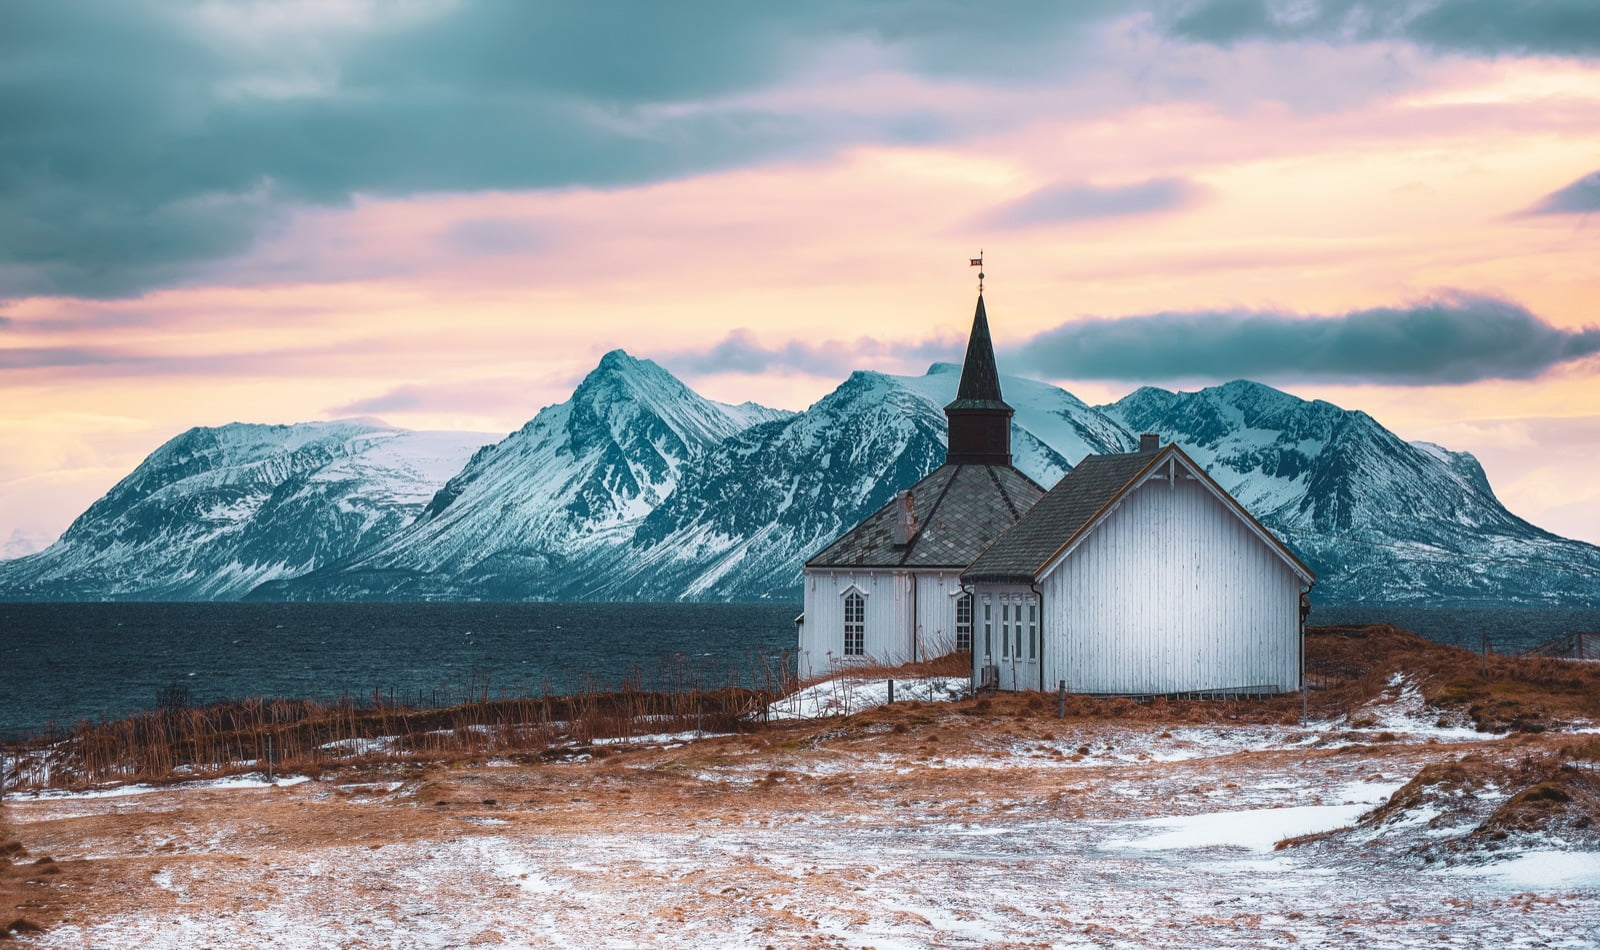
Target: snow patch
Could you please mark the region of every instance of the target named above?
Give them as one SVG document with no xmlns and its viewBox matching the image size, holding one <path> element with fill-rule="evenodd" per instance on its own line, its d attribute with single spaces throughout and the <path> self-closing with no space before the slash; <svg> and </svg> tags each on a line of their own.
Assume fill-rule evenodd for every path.
<svg viewBox="0 0 1600 950">
<path fill-rule="evenodd" d="M 811 685 L 767 706 L 767 718 L 775 720 L 810 719 L 848 715 L 887 704 L 889 700 L 890 678 L 856 679 L 847 674 Z M 912 700 L 934 702 L 959 700 L 966 697 L 971 681 L 966 677 L 939 676 L 893 680 L 894 697 L 897 701 Z"/>
</svg>

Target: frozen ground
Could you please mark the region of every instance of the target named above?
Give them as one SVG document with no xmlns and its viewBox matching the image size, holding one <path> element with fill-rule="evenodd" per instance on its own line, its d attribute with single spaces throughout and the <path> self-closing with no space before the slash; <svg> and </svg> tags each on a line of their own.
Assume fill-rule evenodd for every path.
<svg viewBox="0 0 1600 950">
<path fill-rule="evenodd" d="M 1407 848 L 1444 832 L 1426 808 L 1399 815 L 1354 848 L 1273 848 L 1279 838 L 1351 825 L 1426 766 L 1472 754 L 1516 758 L 1560 737 L 1492 737 L 1456 732 L 1396 683 L 1387 700 L 1346 720 L 1308 725 L 1195 725 L 1064 720 L 997 710 L 981 716 L 946 703 L 913 704 L 894 714 L 788 725 L 750 736 L 662 736 L 655 742 L 596 748 L 590 761 L 507 762 L 341 774 L 295 783 L 141 789 L 138 796 L 22 799 L 8 804 L 6 818 L 34 854 L 51 854 L 65 871 L 48 880 L 66 908 L 59 924 L 21 946 L 70 947 L 754 947 L 1594 947 L 1600 944 L 1600 854 L 1556 842 L 1515 846 L 1455 863 L 1423 864 Z"/>
</svg>

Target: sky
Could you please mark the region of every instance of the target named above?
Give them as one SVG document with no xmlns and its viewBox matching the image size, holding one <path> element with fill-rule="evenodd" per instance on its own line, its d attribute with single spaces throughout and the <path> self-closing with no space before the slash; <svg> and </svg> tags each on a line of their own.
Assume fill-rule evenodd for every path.
<svg viewBox="0 0 1600 950">
<path fill-rule="evenodd" d="M 45 543 L 166 439 L 192 426 L 373 416 L 402 427 L 506 433 L 558 401 L 613 347 L 657 361 L 708 397 L 803 409 L 858 368 L 910 374 L 961 355 L 976 292 L 970 257 L 985 253 L 987 307 L 1003 371 L 1054 381 L 1090 403 L 1110 402 L 1143 385 L 1190 390 L 1243 377 L 1368 413 L 1402 437 L 1475 453 L 1508 508 L 1548 530 L 1600 544 L 1600 93 L 1600 5 L 1590 0 L 1216 0 L 1039 2 L 557 3 L 540 0 L 12 0 L 0 9 L 0 545 Z"/>
</svg>

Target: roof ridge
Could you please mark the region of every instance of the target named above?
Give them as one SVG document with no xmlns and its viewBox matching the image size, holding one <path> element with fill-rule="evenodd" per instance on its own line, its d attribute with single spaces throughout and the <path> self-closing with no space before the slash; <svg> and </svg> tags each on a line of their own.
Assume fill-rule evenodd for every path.
<svg viewBox="0 0 1600 950">
<path fill-rule="evenodd" d="M 927 516 L 930 521 L 949 491 L 959 476 L 962 466 L 957 465 L 928 509 Z M 918 518 L 916 522 L 916 532 L 906 545 L 904 551 L 898 563 L 903 566 L 911 556 L 922 537 L 925 529 L 922 519 Z"/>
<path fill-rule="evenodd" d="M 1134 474 L 1125 479 L 1122 483 L 1100 507 L 1088 518 L 1058 547 L 1031 572 L 1035 575 L 1073 544 L 1075 540 L 1087 532 L 1112 510 L 1139 480 L 1154 467 L 1161 453 L 1152 453 L 1148 462 L 1140 466 Z M 1118 453 L 1122 455 L 1133 455 L 1138 453 Z"/>
<path fill-rule="evenodd" d="M 985 469 L 1011 514 L 1014 521 L 1020 518 L 1020 514 L 994 469 L 994 466 L 985 465 Z"/>
</svg>

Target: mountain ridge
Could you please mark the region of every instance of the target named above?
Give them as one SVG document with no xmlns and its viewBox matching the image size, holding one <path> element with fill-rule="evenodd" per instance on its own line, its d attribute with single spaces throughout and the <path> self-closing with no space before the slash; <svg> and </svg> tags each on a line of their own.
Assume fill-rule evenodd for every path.
<svg viewBox="0 0 1600 950">
<path fill-rule="evenodd" d="M 378 449 L 418 437 L 365 420 L 186 432 L 160 447 L 43 552 L 0 564 L 0 597 L 188 599 L 798 600 L 802 560 L 944 461 L 945 405 L 955 394 L 958 366 L 936 362 L 920 377 L 858 370 L 802 413 L 719 403 L 701 396 L 657 364 L 615 350 L 606 354 L 564 402 L 548 406 L 498 443 L 456 446 L 455 469 L 404 482 Z M 1015 465 L 1046 488 L 1087 452 L 1128 452 L 1146 430 L 1178 443 L 1319 572 L 1319 603 L 1600 603 L 1600 548 L 1537 528 L 1503 508 L 1472 454 L 1402 440 L 1366 414 L 1242 379 L 1186 393 L 1146 387 L 1098 408 L 1051 384 L 1003 375 L 1004 396 L 1012 406 Z"/>
</svg>

